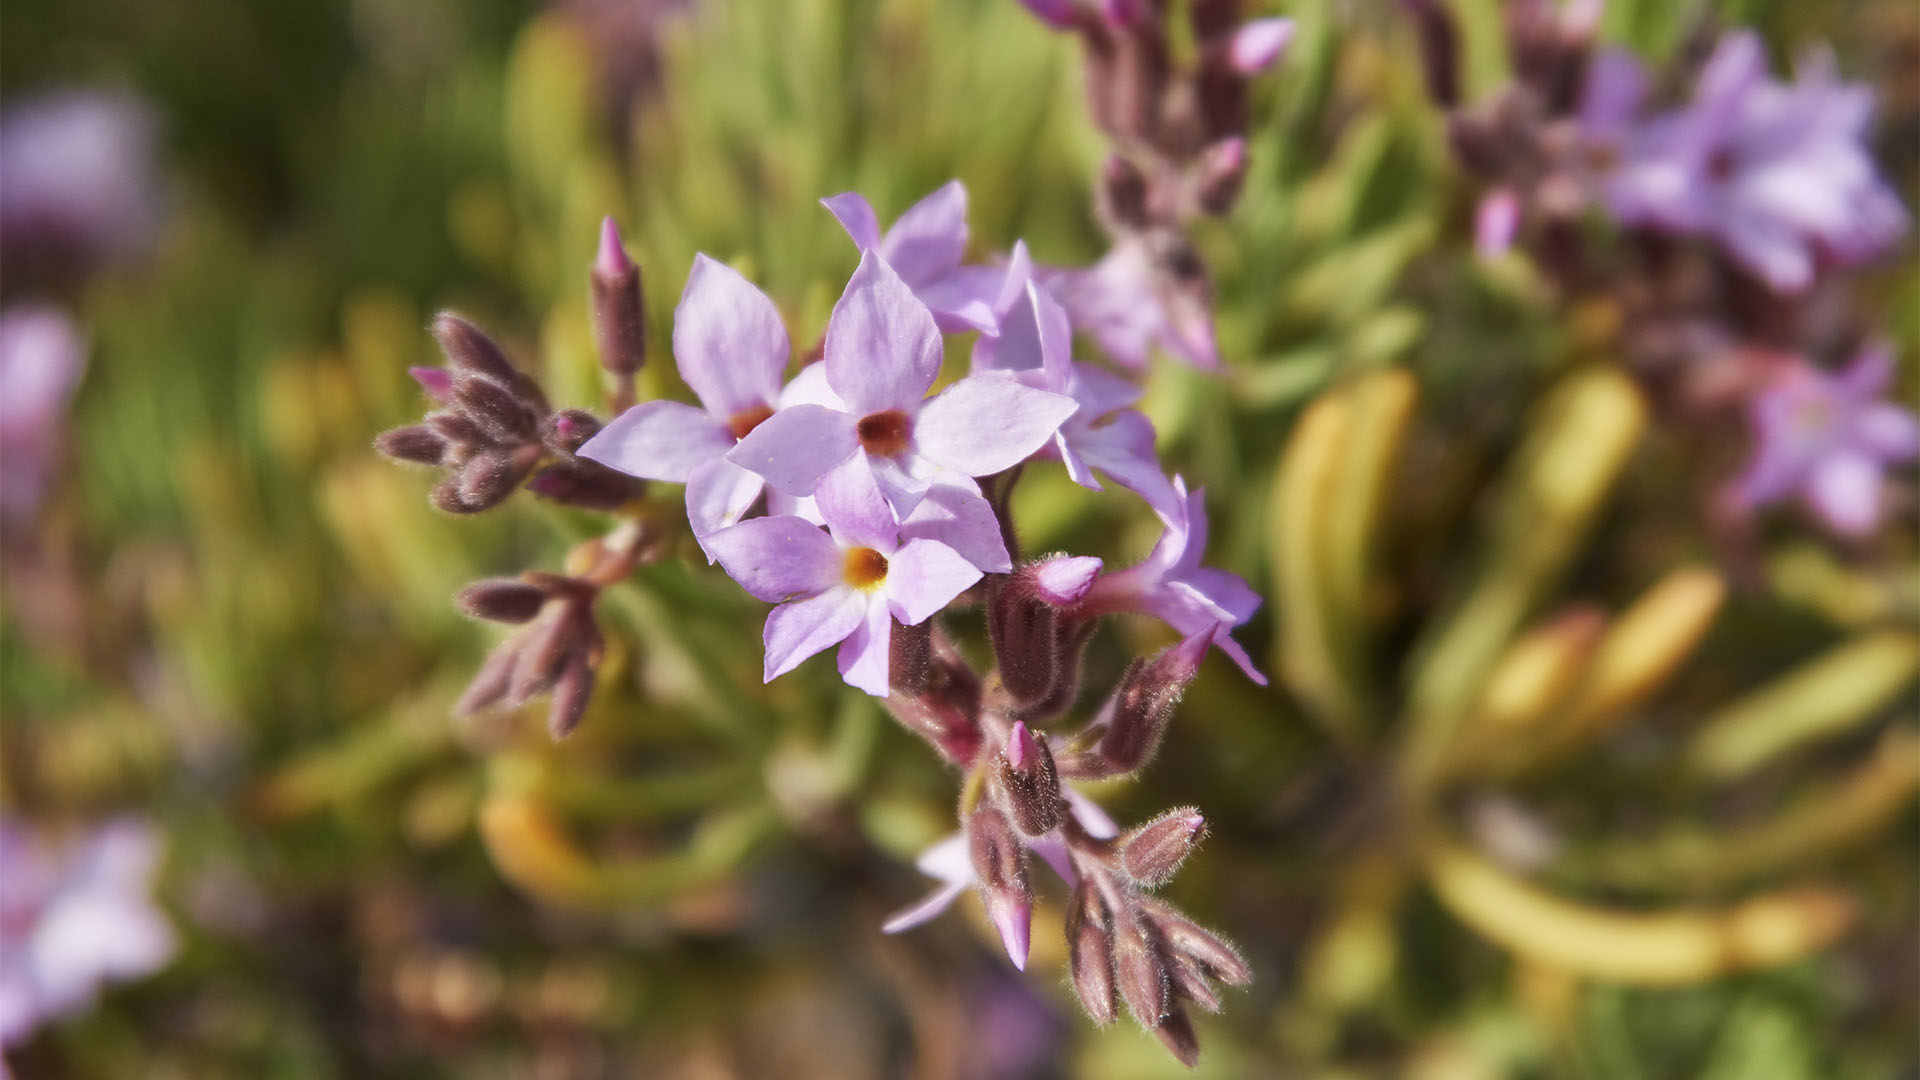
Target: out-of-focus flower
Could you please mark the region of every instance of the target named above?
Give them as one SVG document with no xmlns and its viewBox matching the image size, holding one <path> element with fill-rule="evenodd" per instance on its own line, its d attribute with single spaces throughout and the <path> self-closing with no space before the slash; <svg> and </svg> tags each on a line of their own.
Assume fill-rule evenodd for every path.
<svg viewBox="0 0 1920 1080">
<path fill-rule="evenodd" d="M 1864 141 L 1874 102 L 1869 88 L 1838 82 L 1830 52 L 1813 52 L 1802 59 L 1792 84 L 1769 80 L 1763 44 L 1756 33 L 1741 30 L 1723 38 L 1701 72 L 1691 104 L 1631 126 L 1625 120 L 1638 105 L 1646 80 L 1630 57 L 1607 53 L 1594 65 L 1582 110 L 1586 158 L 1600 175 L 1602 195 L 1614 215 L 1626 224 L 1713 235 L 1739 262 L 1780 292 L 1806 289 L 1822 259 L 1846 266 L 1884 253 L 1906 230 L 1907 214 L 1878 173 Z"/>
<path fill-rule="evenodd" d="M 162 851 L 162 839 L 150 825 L 128 819 L 110 823 L 79 844 L 63 849 L 48 848 L 16 821 L 0 820 L 0 1047 L 15 1047 L 46 1022 L 87 1011 L 105 983 L 137 979 L 161 969 L 173 956 L 177 943 L 174 931 L 149 893 Z"/>
<path fill-rule="evenodd" d="M 791 349 L 788 335 L 773 301 L 731 268 L 704 255 L 697 255 L 674 318 L 674 353 L 681 375 L 700 400 L 703 408 L 665 400 L 646 401 L 624 412 L 581 448 L 580 455 L 636 477 L 685 484 L 689 519 L 697 539 L 739 521 L 765 488 L 760 476 L 729 461 L 726 456 L 737 444 L 775 414 Z"/>
<path fill-rule="evenodd" d="M 992 302 L 1000 289 L 1004 272 L 989 266 L 961 266 L 968 240 L 966 188 L 959 180 L 952 180 L 906 210 L 883 235 L 879 231 L 876 214 L 867 200 L 856 192 L 846 192 L 822 200 L 863 253 L 876 251 L 931 312 L 942 333 L 994 329 Z"/>
<path fill-rule="evenodd" d="M 1189 494 L 1181 477 L 1172 480 L 1177 498 L 1172 511 L 1159 511 L 1164 527 L 1163 535 L 1143 563 L 1100 577 L 1083 601 L 1084 612 L 1131 611 L 1156 616 L 1183 635 L 1195 635 L 1216 628 L 1224 632 L 1247 622 L 1261 601 L 1245 581 L 1230 572 L 1199 566 L 1209 533 L 1202 489 Z M 1252 663 L 1246 651 L 1226 633 L 1215 632 L 1211 642 L 1229 656 L 1256 683 L 1266 686 L 1267 679 Z"/>
<path fill-rule="evenodd" d="M 1878 344 L 1862 351 L 1847 370 L 1832 375 L 1798 363 L 1753 398 L 1750 415 L 1756 441 L 1752 459 L 1731 490 L 1738 505 L 1751 509 L 1798 494 L 1819 519 L 1838 534 L 1858 536 L 1869 532 L 1879 523 L 1884 473 L 1888 465 L 1910 462 L 1920 455 L 1920 422 L 1910 410 L 1881 399 L 1892 381 L 1895 361 L 1889 348 Z"/>
<path fill-rule="evenodd" d="M 1004 378 L 973 376 L 960 380 L 930 400 L 923 400 L 938 374 L 942 359 L 941 338 L 931 315 L 884 259 L 869 249 L 834 310 L 825 337 L 820 376 L 796 378 L 778 412 L 757 427 L 727 454 L 727 460 L 762 475 L 773 487 L 793 497 L 807 496 L 826 472 L 847 461 L 870 473 L 899 520 L 906 520 L 942 476 L 949 487 L 971 488 L 971 478 L 997 473 L 1014 466 L 1045 445 L 1077 405 L 1068 397 L 1034 389 Z"/>
<path fill-rule="evenodd" d="M 1211 370 L 1220 365 L 1212 317 L 1206 302 L 1203 277 L 1170 273 L 1159 266 L 1143 237 L 1124 237 L 1097 263 L 1084 269 L 1052 269 L 1041 271 L 1039 277 L 1065 308 L 1075 329 L 1087 332 L 1114 361 L 1131 370 L 1143 371 L 1155 346 L 1194 366 Z"/>
<path fill-rule="evenodd" d="M 709 535 L 708 548 L 730 575 L 755 597 L 778 604 L 766 621 L 764 675 L 769 682 L 825 648 L 840 643 L 839 670 L 849 684 L 881 698 L 889 694 L 889 655 L 892 619 L 909 626 L 924 622 L 981 578 L 981 571 L 949 545 L 928 538 L 901 539 L 901 529 L 863 462 L 851 457 L 820 478 L 814 499 L 828 532 L 797 516 L 756 518 Z"/>
<path fill-rule="evenodd" d="M 1156 433 L 1147 417 L 1132 407 L 1142 393 L 1137 386 L 1102 369 L 1071 361 L 1071 325 L 1065 309 L 1036 283 L 1030 282 L 999 315 L 1000 331 L 997 337 L 982 336 L 975 348 L 974 363 L 976 371 L 1001 371 L 1028 385 L 1072 398 L 1080 408 L 1059 427 L 1048 453 L 1061 459 L 1075 483 L 1093 490 L 1102 490 L 1096 471 L 1137 494 L 1158 510 L 1173 512 L 1177 499 L 1156 455 Z M 1024 263 L 1024 249 L 1017 247 L 1011 265 L 1017 269 Z"/>
<path fill-rule="evenodd" d="M 1230 40 L 1229 57 L 1234 70 L 1243 75 L 1256 75 L 1276 63 L 1289 45 L 1294 34 L 1293 19 L 1271 17 L 1248 21 L 1237 29 Z"/>
<path fill-rule="evenodd" d="M 67 408 L 85 368 L 86 346 L 83 334 L 63 310 L 50 304 L 27 302 L 0 310 L 0 520 L 9 523 L 29 519 L 40 504 L 52 479 L 62 439 Z"/>
<path fill-rule="evenodd" d="M 20 102 L 0 113 L 0 267 L 10 287 L 68 285 L 109 263 L 141 255 L 152 242 L 161 211 L 154 170 L 156 126 L 150 108 L 130 95 L 78 89 Z"/>
</svg>

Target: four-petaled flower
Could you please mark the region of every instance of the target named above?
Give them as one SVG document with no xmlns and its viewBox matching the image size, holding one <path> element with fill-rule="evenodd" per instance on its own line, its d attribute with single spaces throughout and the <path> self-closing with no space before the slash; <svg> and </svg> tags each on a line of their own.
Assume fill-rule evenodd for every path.
<svg viewBox="0 0 1920 1080">
<path fill-rule="evenodd" d="M 1211 316 L 1195 283 L 1177 281 L 1157 266 L 1144 241 L 1130 237 L 1117 240 L 1106 256 L 1090 267 L 1078 269 L 1050 268 L 1040 272 L 1041 280 L 1066 308 L 1074 328 L 1088 332 L 1112 360 L 1133 371 L 1145 370 L 1154 346 L 1196 367 L 1211 370 L 1221 365 Z"/>
<path fill-rule="evenodd" d="M 828 531 L 800 517 L 784 515 L 752 519 L 709 535 L 707 545 L 724 569 L 754 597 L 779 604 L 766 620 L 764 674 L 769 681 L 837 642 L 839 670 L 849 684 L 881 698 L 889 694 L 889 660 L 892 621 L 913 626 L 934 615 L 982 577 L 981 571 L 947 544 L 923 537 L 906 539 L 863 462 L 849 458 L 820 479 L 812 496 Z"/>
<path fill-rule="evenodd" d="M 1864 349 L 1847 370 L 1832 375 L 1798 363 L 1752 399 L 1750 412 L 1756 443 L 1750 464 L 1733 485 L 1733 496 L 1742 506 L 1755 507 L 1798 494 L 1821 520 L 1837 533 L 1857 536 L 1871 531 L 1879 522 L 1885 466 L 1920 458 L 1920 422 L 1912 411 L 1881 399 L 1891 381 L 1894 366 L 1892 352 L 1882 345 Z"/>
<path fill-rule="evenodd" d="M 750 509 L 764 487 L 760 476 L 729 461 L 726 456 L 741 440 L 774 414 L 790 352 L 788 335 L 773 302 L 729 266 L 698 254 L 674 317 L 673 346 L 679 371 L 705 408 L 664 400 L 647 401 L 629 409 L 581 447 L 580 455 L 637 477 L 686 484 L 687 513 L 697 539 L 736 522 Z"/>
<path fill-rule="evenodd" d="M 821 199 L 863 253 L 876 252 L 930 310 L 941 331 L 952 334 L 972 330 L 990 331 L 995 327 L 991 304 L 1000 287 L 1003 272 L 990 266 L 961 266 L 968 239 L 966 190 L 959 180 L 950 181 L 904 212 L 884 234 L 879 231 L 876 214 L 866 198 L 853 191 Z"/>
<path fill-rule="evenodd" d="M 1214 628 L 1225 631 L 1249 621 L 1261 601 L 1244 580 L 1229 572 L 1198 565 L 1209 536 L 1203 489 L 1188 493 L 1183 478 L 1176 476 L 1172 482 L 1177 498 L 1171 511 L 1159 511 L 1165 531 L 1144 562 L 1100 577 L 1083 600 L 1080 610 L 1087 614 L 1127 611 L 1156 616 L 1185 637 Z M 1229 656 L 1257 684 L 1266 685 L 1267 679 L 1254 665 L 1245 650 L 1226 633 L 1215 632 L 1211 642 Z"/>
<path fill-rule="evenodd" d="M 790 385 L 778 411 L 728 451 L 727 460 L 761 475 L 774 488 L 793 497 L 808 496 L 824 473 L 849 460 L 869 472 L 899 521 L 906 521 L 939 478 L 964 491 L 976 490 L 971 478 L 998 473 L 1020 463 L 1046 443 L 1077 406 L 1071 398 L 1031 388 L 1005 378 L 973 376 L 958 381 L 930 400 L 925 399 L 942 366 L 942 342 L 932 316 L 882 258 L 869 250 L 836 305 L 825 336 L 822 362 L 802 372 Z"/>
</svg>

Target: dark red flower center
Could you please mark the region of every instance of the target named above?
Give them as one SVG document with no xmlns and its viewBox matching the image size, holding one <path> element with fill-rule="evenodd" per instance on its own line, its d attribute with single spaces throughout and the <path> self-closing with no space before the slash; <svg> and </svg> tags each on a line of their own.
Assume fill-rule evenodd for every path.
<svg viewBox="0 0 1920 1080">
<path fill-rule="evenodd" d="M 911 417 L 898 409 L 863 416 L 856 425 L 857 436 L 862 447 L 870 454 L 882 456 L 892 456 L 907 450 L 912 430 Z"/>
<path fill-rule="evenodd" d="M 762 423 L 773 415 L 774 410 L 764 404 L 747 408 L 733 415 L 728 422 L 729 428 L 736 440 L 742 439 Z"/>
</svg>

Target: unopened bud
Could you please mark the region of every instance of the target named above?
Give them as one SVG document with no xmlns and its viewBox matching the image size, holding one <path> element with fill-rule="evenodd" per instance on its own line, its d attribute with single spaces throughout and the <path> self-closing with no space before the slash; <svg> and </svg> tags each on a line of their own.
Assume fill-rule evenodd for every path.
<svg viewBox="0 0 1920 1080">
<path fill-rule="evenodd" d="M 1234 70 L 1242 76 L 1249 76 L 1260 73 L 1277 61 L 1285 50 L 1294 35 L 1294 21 L 1286 18 L 1264 18 L 1247 22 L 1235 33 L 1229 46 L 1229 60 Z"/>
<path fill-rule="evenodd" d="M 989 635 L 1001 681 L 1014 701 L 1023 705 L 1043 699 L 1052 689 L 1059 665 L 1056 609 L 1036 594 L 1031 579 L 1022 573 L 991 577 L 988 590 L 987 613 Z"/>
<path fill-rule="evenodd" d="M 1198 1064 L 1200 1049 L 1197 1035 L 1185 1011 L 1175 1006 L 1153 1028 L 1153 1032 L 1173 1055 L 1184 1065 L 1190 1068 Z"/>
<path fill-rule="evenodd" d="M 535 495 L 563 505 L 600 512 L 613 512 L 628 504 L 644 491 L 645 482 L 589 459 L 576 459 L 547 466 L 534 475 L 526 487 Z"/>
<path fill-rule="evenodd" d="M 625 253 L 617 226 L 611 216 L 603 220 L 599 250 L 590 274 L 591 306 L 596 343 L 603 368 L 616 376 L 631 376 L 642 367 L 645 357 L 645 320 L 641 271 Z"/>
<path fill-rule="evenodd" d="M 488 378 L 472 375 L 463 375 L 455 380 L 453 393 L 456 405 L 496 441 L 509 444 L 519 444 L 535 438 L 538 434 L 539 416 L 507 386 Z"/>
<path fill-rule="evenodd" d="M 1236 949 L 1217 935 L 1200 926 L 1169 905 L 1144 897 L 1140 899 L 1142 910 L 1170 952 L 1180 953 L 1196 961 L 1207 975 L 1229 986 L 1244 985 L 1252 980 L 1252 970 Z"/>
<path fill-rule="evenodd" d="M 465 448 L 494 445 L 493 439 L 474 421 L 458 411 L 450 410 L 428 414 L 424 423 L 453 446 Z"/>
<path fill-rule="evenodd" d="M 1169 1012 L 1172 1002 L 1169 976 L 1150 928 L 1135 912 L 1113 912 L 1113 957 L 1116 980 L 1121 997 L 1136 1020 L 1143 1026 L 1152 1028 Z"/>
<path fill-rule="evenodd" d="M 1197 962 L 1184 954 L 1168 950 L 1163 952 L 1163 959 L 1166 963 L 1175 997 L 1193 1002 L 1211 1013 L 1219 1012 L 1222 1005 L 1221 998 Z"/>
<path fill-rule="evenodd" d="M 1121 866 L 1132 880 L 1150 888 L 1157 887 L 1171 880 L 1187 857 L 1197 846 L 1205 831 L 1205 820 L 1195 808 L 1187 807 L 1169 811 L 1123 837 L 1118 844 Z"/>
<path fill-rule="evenodd" d="M 1118 231 L 1135 231 L 1146 228 L 1149 223 L 1147 178 L 1131 160 L 1119 153 L 1109 154 L 1102 167 L 1099 192 L 1100 206 L 1110 225 Z"/>
<path fill-rule="evenodd" d="M 469 717 L 500 702 L 506 694 L 518 656 L 517 641 L 510 638 L 488 655 L 453 707 L 453 715 L 458 718 Z"/>
<path fill-rule="evenodd" d="M 1098 557 L 1055 555 L 1038 561 L 1029 568 L 1036 595 L 1047 603 L 1060 607 L 1067 607 L 1078 603 L 1090 590 L 1104 564 Z"/>
<path fill-rule="evenodd" d="M 1134 660 L 1101 715 L 1106 725 L 1097 750 L 1115 773 L 1132 772 L 1144 764 L 1156 751 L 1178 699 L 1198 669 L 1199 663 L 1211 642 L 1213 629 L 1192 636 L 1149 661 Z"/>
<path fill-rule="evenodd" d="M 1113 974 L 1112 937 L 1108 930 L 1104 905 L 1087 881 L 1083 880 L 1077 884 L 1068 908 L 1066 925 L 1071 981 L 1078 998 L 1095 1023 L 1104 1027 L 1115 1019 L 1118 1008 Z"/>
<path fill-rule="evenodd" d="M 453 378 L 452 373 L 446 368 L 426 366 L 413 366 L 408 369 L 409 374 L 431 398 L 443 404 L 451 403 Z"/>
<path fill-rule="evenodd" d="M 447 441 L 431 428 L 424 425 L 415 425 L 388 430 L 376 438 L 374 447 L 381 453 L 396 460 L 429 465 L 441 464 L 447 448 Z"/>
<path fill-rule="evenodd" d="M 1248 166 L 1245 138 L 1233 136 L 1214 143 L 1205 150 L 1197 166 L 1196 188 L 1199 205 L 1204 212 L 1214 215 L 1222 215 L 1230 211 L 1239 198 Z"/>
<path fill-rule="evenodd" d="M 513 384 L 520 375 L 498 344 L 475 324 L 452 312 L 442 312 L 433 320 L 432 331 L 449 361 L 458 370 L 488 377 L 507 385 Z"/>
<path fill-rule="evenodd" d="M 517 579 L 488 579 L 468 584 L 456 596 L 457 607 L 469 616 L 505 623 L 524 623 L 533 620 L 547 600 L 547 593 L 537 586 Z"/>
<path fill-rule="evenodd" d="M 1413 20 L 1429 97 L 1442 108 L 1451 108 L 1459 102 L 1459 39 L 1452 15 L 1443 0 L 1401 0 L 1402 6 Z"/>
<path fill-rule="evenodd" d="M 916 625 L 908 626 L 895 620 L 892 625 L 889 653 L 889 685 L 892 690 L 908 695 L 918 695 L 926 690 L 932 680 L 932 643 L 933 619 L 926 619 Z"/>
<path fill-rule="evenodd" d="M 1008 738 L 1005 752 L 998 764 L 995 777 L 1007 815 L 1021 834 L 1031 837 L 1043 835 L 1058 825 L 1065 808 L 1052 755 L 1044 740 L 1035 737 L 1024 722 L 1016 722 Z"/>
<path fill-rule="evenodd" d="M 601 421 L 591 413 L 576 409 L 568 409 L 555 412 L 547 421 L 545 441 L 554 449 L 570 454 L 576 453 L 584 444 L 601 430 Z"/>
<path fill-rule="evenodd" d="M 971 860 L 990 917 L 1014 966 L 1024 971 L 1030 944 L 1031 895 L 1027 879 L 1024 849 L 1010 824 L 998 810 L 983 806 L 969 817 L 966 829 Z"/>
<path fill-rule="evenodd" d="M 566 658 L 552 684 L 548 720 L 549 733 L 556 739 L 566 738 L 578 725 L 591 699 L 595 686 L 595 673 L 590 655 L 585 650 L 576 650 Z"/>
</svg>

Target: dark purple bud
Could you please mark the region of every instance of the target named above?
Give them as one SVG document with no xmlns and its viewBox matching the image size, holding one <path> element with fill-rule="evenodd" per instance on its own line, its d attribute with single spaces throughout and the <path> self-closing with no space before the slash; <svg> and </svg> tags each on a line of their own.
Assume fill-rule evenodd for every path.
<svg viewBox="0 0 1920 1080">
<path fill-rule="evenodd" d="M 1246 174 L 1248 162 L 1244 137 L 1234 136 L 1215 142 L 1204 151 L 1196 167 L 1196 182 L 1197 201 L 1204 212 L 1217 216 L 1227 214 L 1238 200 Z"/>
<path fill-rule="evenodd" d="M 1219 994 L 1206 976 L 1198 962 L 1184 954 L 1164 949 L 1162 958 L 1166 962 L 1175 997 L 1192 1001 L 1211 1013 L 1219 1013 L 1222 1003 Z"/>
<path fill-rule="evenodd" d="M 457 594 L 456 605 L 466 615 L 492 621 L 515 624 L 528 622 L 536 616 L 548 598 L 546 591 L 535 585 L 518 579 L 498 578 L 474 582 L 466 586 Z"/>
<path fill-rule="evenodd" d="M 1121 154 L 1115 153 L 1108 156 L 1102 167 L 1099 191 L 1099 207 L 1110 228 L 1116 231 L 1135 231 L 1146 228 L 1149 223 L 1147 178 L 1131 160 Z"/>
<path fill-rule="evenodd" d="M 562 667 L 576 647 L 571 614 L 564 606 L 556 606 L 519 633 L 518 656 L 511 675 L 505 699 L 510 706 L 518 707 L 548 689 Z"/>
<path fill-rule="evenodd" d="M 1150 928 L 1136 912 L 1116 911 L 1113 915 L 1113 957 L 1116 980 L 1121 996 L 1134 1018 L 1144 1027 L 1152 1028 L 1169 1012 L 1172 1002 L 1169 976 Z"/>
<path fill-rule="evenodd" d="M 569 454 L 573 454 L 602 429 L 601 421 L 591 413 L 576 409 L 568 409 L 555 412 L 547 421 L 545 441 L 555 450 Z"/>
<path fill-rule="evenodd" d="M 464 465 L 435 491 L 434 500 L 441 508 L 456 513 L 473 513 L 483 511 L 497 505 L 511 495 L 525 476 L 525 470 L 517 466 L 512 456 L 496 451 L 488 451 L 473 455 Z"/>
<path fill-rule="evenodd" d="M 1402 5 L 1412 19 L 1417 37 L 1428 94 L 1434 102 L 1444 108 L 1452 108 L 1459 103 L 1459 37 L 1452 15 L 1444 0 L 1401 0 Z"/>
<path fill-rule="evenodd" d="M 1001 937 L 1009 958 L 1017 969 L 1024 970 L 1030 944 L 1031 898 L 1026 871 L 1024 849 L 1010 824 L 1000 812 L 983 805 L 969 817 L 966 828 L 971 859 L 989 915 Z"/>
<path fill-rule="evenodd" d="M 520 375 L 498 344 L 476 325 L 453 312 L 445 311 L 436 316 L 432 326 L 432 331 L 447 358 L 456 370 L 488 377 L 506 385 L 513 385 Z"/>
<path fill-rule="evenodd" d="M 630 377 L 642 367 L 645 357 L 646 333 L 641 272 L 625 253 L 617 226 L 611 216 L 603 220 L 598 253 L 590 274 L 591 309 L 596 342 L 603 368 L 616 376 Z"/>
<path fill-rule="evenodd" d="M 1176 1006 L 1153 1027 L 1153 1032 L 1173 1055 L 1185 1066 L 1191 1068 L 1198 1064 L 1200 1050 L 1197 1035 L 1186 1013 Z"/>
<path fill-rule="evenodd" d="M 1024 722 L 1015 722 L 1008 738 L 1005 751 L 997 765 L 995 779 L 1007 815 L 1021 834 L 1031 837 L 1043 835 L 1059 824 L 1064 808 L 1059 782 L 1052 755 L 1044 740 L 1035 737 Z"/>
<path fill-rule="evenodd" d="M 1144 897 L 1140 900 L 1142 910 L 1170 952 L 1180 953 L 1199 963 L 1206 974 L 1229 986 L 1244 985 L 1252 980 L 1252 970 L 1237 950 L 1223 939 L 1202 927 L 1169 905 Z"/>
<path fill-rule="evenodd" d="M 1205 820 L 1195 808 L 1186 807 L 1169 811 L 1121 838 L 1117 847 L 1122 868 L 1134 881 L 1153 889 L 1170 881 L 1204 834 Z"/>
<path fill-rule="evenodd" d="M 528 490 L 540 497 L 559 504 L 600 512 L 613 512 L 625 506 L 644 492 L 645 482 L 588 459 L 576 459 L 543 467 L 528 483 Z"/>
<path fill-rule="evenodd" d="M 1017 573 L 991 577 L 988 584 L 987 613 L 989 635 L 1001 681 L 1015 703 L 1026 704 L 1043 699 L 1052 688 L 1060 664 L 1056 609 L 1038 596 L 1028 575 Z"/>
<path fill-rule="evenodd" d="M 508 387 L 491 379 L 473 375 L 463 375 L 455 380 L 454 393 L 456 405 L 492 438 L 500 443 L 517 445 L 535 439 L 539 431 L 539 416 Z"/>
<path fill-rule="evenodd" d="M 926 619 L 916 625 L 906 626 L 895 620 L 892 625 L 889 653 L 889 685 L 892 690 L 908 695 L 919 695 L 927 689 L 932 679 L 932 643 L 933 619 Z"/>
<path fill-rule="evenodd" d="M 1113 1022 L 1118 1009 L 1113 970 L 1112 941 L 1104 905 L 1087 881 L 1083 880 L 1077 884 L 1067 912 L 1066 937 L 1068 943 L 1071 981 L 1078 998 L 1094 1022 L 1103 1027 Z"/>
<path fill-rule="evenodd" d="M 383 454 L 400 461 L 437 466 L 442 461 L 447 449 L 447 440 L 429 426 L 415 425 L 393 429 L 383 433 L 375 439 L 375 448 Z"/>
<path fill-rule="evenodd" d="M 595 689 L 595 671 L 590 657 L 585 650 L 576 650 L 566 658 L 552 684 L 548 721 L 549 731 L 555 740 L 565 738 L 579 725 Z"/>
<path fill-rule="evenodd" d="M 1178 700 L 1195 673 L 1212 639 L 1213 629 L 1193 636 L 1148 661 L 1135 660 L 1124 675 L 1118 688 L 1101 713 L 1106 727 L 1097 750 L 1115 773 L 1129 773 L 1144 765 L 1156 751 Z"/>
<path fill-rule="evenodd" d="M 494 441 L 474 421 L 463 414 L 455 411 L 445 411 L 428 414 L 423 423 L 442 436 L 451 446 L 468 449 L 495 445 Z"/>
<path fill-rule="evenodd" d="M 429 396 L 442 404 L 451 403 L 453 376 L 447 368 L 426 366 L 413 366 L 408 369 L 409 373 Z"/>
<path fill-rule="evenodd" d="M 458 718 L 469 717 L 500 702 L 505 695 L 518 658 L 517 641 L 509 638 L 489 654 L 454 706 L 453 715 Z"/>
<path fill-rule="evenodd" d="M 1149 17 L 1117 21 L 1110 16 L 1108 22 L 1117 27 L 1113 36 L 1111 100 L 1111 121 L 1113 133 L 1123 138 L 1152 140 L 1158 126 L 1159 115 L 1170 79 L 1171 65 L 1167 44 L 1159 24 Z M 1138 11 L 1142 7 L 1137 0 L 1121 0 L 1117 7 L 1124 11 Z"/>
</svg>

